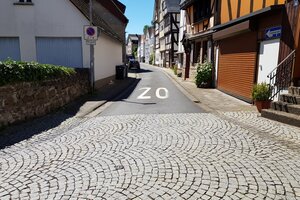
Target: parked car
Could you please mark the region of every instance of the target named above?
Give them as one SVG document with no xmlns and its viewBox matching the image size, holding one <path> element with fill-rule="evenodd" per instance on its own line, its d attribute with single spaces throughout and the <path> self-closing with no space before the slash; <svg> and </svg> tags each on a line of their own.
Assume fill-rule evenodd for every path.
<svg viewBox="0 0 300 200">
<path fill-rule="evenodd" d="M 140 68 L 140 63 L 136 60 L 135 60 L 134 56 L 129 56 L 127 57 L 128 61 L 128 64 L 127 62 L 128 69 L 133 69 L 131 68 L 138 69 L 138 70 L 142 68 Z"/>
<path fill-rule="evenodd" d="M 140 70 L 140 63 L 134 59 L 129 59 L 128 65 L 128 69 L 130 69 L 134 68 Z"/>
</svg>

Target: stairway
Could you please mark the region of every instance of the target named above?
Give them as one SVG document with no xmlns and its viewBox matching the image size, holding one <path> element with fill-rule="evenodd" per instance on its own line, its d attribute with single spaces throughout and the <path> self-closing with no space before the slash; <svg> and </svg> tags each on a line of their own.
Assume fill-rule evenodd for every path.
<svg viewBox="0 0 300 200">
<path fill-rule="evenodd" d="M 279 101 L 273 102 L 272 101 L 271 108 L 266 110 L 262 110 L 261 115 L 261 116 L 266 118 L 295 126 L 300 127 L 300 87 L 289 87 L 288 94 L 283 94 L 279 96 Z"/>
</svg>

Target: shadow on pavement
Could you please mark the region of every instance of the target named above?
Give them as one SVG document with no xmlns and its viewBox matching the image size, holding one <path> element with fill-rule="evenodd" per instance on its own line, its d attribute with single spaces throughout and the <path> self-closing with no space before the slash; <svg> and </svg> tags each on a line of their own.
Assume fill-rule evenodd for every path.
<svg viewBox="0 0 300 200">
<path fill-rule="evenodd" d="M 123 102 L 128 103 L 134 104 L 147 105 L 154 105 L 158 103 L 143 103 L 130 101 L 124 100 L 122 100 Z"/>
<path fill-rule="evenodd" d="M 145 69 L 140 68 L 142 69 L 131 69 L 127 71 L 130 73 L 138 73 L 136 74 L 143 73 L 149 73 L 154 71 Z"/>
<path fill-rule="evenodd" d="M 47 131 L 54 128 L 57 128 L 56 133 L 51 137 L 56 137 L 56 136 L 73 128 L 77 126 L 82 122 L 84 122 L 88 118 L 80 117 L 75 117 L 84 107 L 87 102 L 100 102 L 98 107 L 92 107 L 86 112 L 91 112 L 96 109 L 103 104 L 108 101 L 119 101 L 127 98 L 134 90 L 140 80 L 133 78 L 128 78 L 124 80 L 116 80 L 109 84 L 101 88 L 93 94 L 88 94 L 75 100 L 64 107 L 54 112 L 42 117 L 18 124 L 12 125 L 6 128 L 0 132 L 0 149 L 7 147 L 28 139 L 43 132 Z M 66 123 L 63 127 L 59 127 L 61 123 L 73 117 L 75 118 Z"/>
</svg>

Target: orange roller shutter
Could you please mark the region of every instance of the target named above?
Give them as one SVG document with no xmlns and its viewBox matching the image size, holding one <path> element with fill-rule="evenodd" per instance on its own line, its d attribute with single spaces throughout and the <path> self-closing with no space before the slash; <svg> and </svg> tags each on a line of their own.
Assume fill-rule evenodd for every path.
<svg viewBox="0 0 300 200">
<path fill-rule="evenodd" d="M 257 49 L 257 38 L 255 32 L 250 32 L 238 36 L 224 39 L 220 41 L 219 45 L 220 50 L 218 72 L 218 88 L 232 95 L 247 101 L 251 102 L 252 98 L 251 97 L 252 88 L 254 83 L 255 71 L 256 67 Z"/>
</svg>

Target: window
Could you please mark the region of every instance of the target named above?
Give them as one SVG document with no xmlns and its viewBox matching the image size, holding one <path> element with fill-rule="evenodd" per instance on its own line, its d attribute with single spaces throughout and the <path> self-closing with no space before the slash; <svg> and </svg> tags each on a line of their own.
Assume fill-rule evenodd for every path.
<svg viewBox="0 0 300 200">
<path fill-rule="evenodd" d="M 194 5 L 194 23 L 197 22 L 201 21 L 203 19 L 210 17 L 211 11 L 211 0 L 204 0 L 200 1 L 196 1 Z"/>
<path fill-rule="evenodd" d="M 71 67 L 76 67 L 80 68 L 83 66 L 82 45 L 82 41 L 80 37 L 69 37 L 71 38 L 63 37 L 37 37 L 36 40 L 36 47 L 37 61 L 41 63 L 47 63 L 66 66 Z"/>
<path fill-rule="evenodd" d="M 165 28 L 166 27 L 170 25 L 170 16 L 167 16 L 164 20 L 165 24 Z"/>
<path fill-rule="evenodd" d="M 33 4 L 32 0 L 17 0 L 19 1 L 13 4 L 15 5 L 33 5 Z"/>
<path fill-rule="evenodd" d="M 20 49 L 20 45 L 19 38 L 17 37 L 0 37 L 0 61 L 3 61 L 9 58 L 13 59 L 14 60 L 20 60 L 21 58 Z"/>
<path fill-rule="evenodd" d="M 171 34 L 170 34 L 166 36 L 165 39 L 165 44 L 167 44 L 171 43 Z"/>
<path fill-rule="evenodd" d="M 160 31 L 163 31 L 164 30 L 164 26 L 162 22 L 160 26 Z"/>
<path fill-rule="evenodd" d="M 162 3 L 162 10 L 164 11 L 166 9 L 166 5 L 164 0 Z"/>
</svg>

